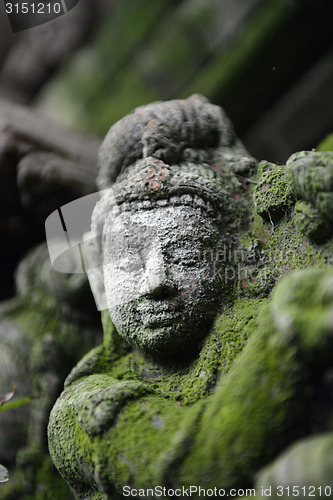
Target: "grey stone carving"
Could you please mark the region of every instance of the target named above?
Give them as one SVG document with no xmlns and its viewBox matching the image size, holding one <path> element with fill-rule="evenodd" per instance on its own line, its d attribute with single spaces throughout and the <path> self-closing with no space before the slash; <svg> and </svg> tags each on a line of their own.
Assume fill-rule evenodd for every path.
<svg viewBox="0 0 333 500">
<path fill-rule="evenodd" d="M 224 284 L 224 269 L 219 257 L 222 246 L 236 246 L 236 229 L 245 213 L 246 193 L 234 172 L 248 173 L 256 162 L 250 157 L 234 134 L 231 124 L 220 108 L 211 104 L 201 96 L 192 96 L 189 100 L 154 104 L 139 108 L 112 127 L 100 149 L 100 171 L 98 181 L 100 188 L 109 188 L 95 209 L 93 216 L 92 233 L 96 235 L 103 234 L 101 248 L 103 277 L 107 306 L 118 332 L 130 343 L 150 354 L 165 357 L 193 350 L 204 337 L 222 299 L 230 295 L 231 282 Z"/>
<path fill-rule="evenodd" d="M 304 171 L 298 186 L 297 168 L 312 172 L 317 184 L 321 170 L 316 168 L 324 159 L 320 155 L 293 157 L 285 167 L 262 162 L 256 174 L 257 164 L 240 143 L 223 111 L 199 95 L 188 99 L 148 105 L 139 108 L 112 127 L 101 146 L 98 184 L 102 195 L 93 212 L 91 230 L 83 244 L 89 258 L 88 273 L 98 303 L 105 303 L 109 310 L 103 312 L 104 342 L 81 360 L 66 379 L 64 391 L 51 412 L 48 430 L 50 453 L 56 466 L 78 498 L 95 499 L 123 498 L 125 485 L 133 496 L 157 486 L 174 489 L 194 487 L 241 488 L 254 484 L 257 472 L 297 439 L 319 430 L 331 430 L 331 387 L 327 373 L 331 364 L 332 328 L 332 241 L 327 234 L 319 247 L 300 224 L 297 205 L 303 199 L 310 209 L 314 201 Z M 325 155 L 325 172 L 330 179 L 332 168 L 331 155 Z M 325 195 L 318 209 L 319 216 L 332 198 Z M 267 473 L 277 477 L 280 465 L 278 461 Z M 293 270 L 315 265 L 319 267 L 292 274 Z M 291 274 L 271 293 L 275 285 L 286 274 Z M 327 470 L 324 458 L 317 470 Z"/>
</svg>

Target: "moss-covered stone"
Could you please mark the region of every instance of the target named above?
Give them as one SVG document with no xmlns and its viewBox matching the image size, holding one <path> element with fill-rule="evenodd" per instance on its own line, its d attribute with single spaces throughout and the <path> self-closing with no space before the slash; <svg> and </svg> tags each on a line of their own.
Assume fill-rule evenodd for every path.
<svg viewBox="0 0 333 500">
<path fill-rule="evenodd" d="M 1 305 L 0 326 L 1 349 L 0 353 L 1 375 L 0 386 L 2 394 L 16 384 L 15 397 L 32 397 L 30 404 L 0 414 L 0 461 L 6 464 L 10 474 L 10 481 L 0 487 L 0 499 L 7 500 L 20 498 L 21 500 L 72 498 L 69 488 L 62 482 L 51 461 L 47 451 L 46 430 L 49 413 L 62 388 L 63 382 L 72 367 L 100 338 L 100 326 L 97 315 L 92 312 L 93 300 L 85 277 L 78 280 L 70 276 L 56 277 L 52 279 L 53 274 L 46 245 L 42 245 L 31 252 L 21 263 L 17 273 L 17 297 Z"/>
<path fill-rule="evenodd" d="M 240 300 L 218 320 L 212 332 L 204 343 L 199 359 L 176 374 L 172 365 L 162 367 L 146 361 L 136 351 L 121 359 L 124 370 L 120 377 L 119 363 L 110 363 L 105 374 L 82 377 L 68 386 L 52 412 L 49 429 L 52 456 L 63 475 L 83 498 L 95 498 L 97 488 L 87 481 L 94 476 L 101 498 L 121 498 L 122 487 L 129 484 L 136 488 L 146 488 L 160 484 L 172 488 L 194 485 L 210 487 L 242 487 L 249 484 L 256 470 L 292 441 L 308 432 L 310 423 L 306 408 L 313 399 L 312 378 L 320 357 L 322 366 L 329 366 L 332 337 L 329 309 L 332 303 L 333 271 L 312 269 L 290 277 L 278 287 L 271 303 L 267 302 L 258 320 L 258 311 L 263 304 L 263 300 Z M 86 398 L 106 389 L 112 391 L 112 401 L 119 390 L 118 400 L 123 402 L 117 421 L 92 436 L 78 418 L 86 406 Z M 132 376 L 139 384 L 125 405 L 121 385 Z M 69 439 L 68 432 L 75 432 L 76 440 Z M 321 310 L 313 315 L 319 305 Z"/>
<path fill-rule="evenodd" d="M 283 217 L 294 202 L 294 194 L 286 177 L 285 168 L 277 166 L 268 162 L 261 162 L 259 165 L 259 180 L 253 194 L 254 200 L 258 214 L 270 223 L 276 223 L 279 219 Z"/>
<path fill-rule="evenodd" d="M 332 228 L 330 223 L 323 220 L 323 218 L 314 207 L 307 203 L 303 201 L 298 201 L 295 206 L 296 216 L 296 223 L 301 232 L 309 237 L 313 241 L 319 244 L 323 243 L 330 238 L 332 232 Z"/>
<path fill-rule="evenodd" d="M 319 244 L 310 239 L 305 224 L 300 224 L 300 202 L 327 222 L 331 221 L 332 172 L 333 156 L 328 153 L 303 152 L 293 156 L 285 167 L 262 162 L 257 177 L 250 179 L 254 163 L 240 144 L 223 114 L 199 95 L 189 99 L 155 104 L 140 108 L 111 128 L 101 150 L 100 188 L 112 188 L 93 212 L 92 234 L 99 237 L 104 264 L 101 273 L 109 310 L 118 332 L 106 312 L 103 317 L 104 342 L 82 359 L 67 378 L 64 390 L 51 412 L 48 430 L 50 452 L 55 465 L 79 498 L 121 499 L 124 485 L 144 489 L 159 485 L 169 488 L 196 486 L 235 488 L 253 484 L 256 472 L 297 439 L 311 434 L 313 430 L 331 428 L 330 398 L 322 395 L 323 373 L 332 365 L 333 303 L 332 239 L 328 234 Z M 187 257 L 200 248 L 201 259 L 192 260 Z M 201 255 L 204 249 L 216 258 L 211 261 Z M 325 409 L 318 420 L 318 408 Z"/>
<path fill-rule="evenodd" d="M 296 207 L 298 223 L 299 227 L 303 233 L 315 242 L 320 244 L 331 237 L 333 232 L 333 152 L 329 151 L 320 153 L 313 151 L 304 151 L 295 154 L 290 157 L 287 163 L 287 174 L 289 183 L 297 198 L 302 201 Z"/>
<path fill-rule="evenodd" d="M 331 303 L 329 292 L 332 273 L 327 267 L 332 257 L 332 243 L 316 248 L 304 237 L 295 224 L 295 216 L 292 211 L 275 228 L 263 221 L 270 228 L 265 239 L 255 240 L 255 234 L 261 237 L 262 230 L 257 222 L 252 226 L 254 233 L 252 238 L 253 248 L 263 260 L 274 276 L 273 284 L 294 269 L 319 265 L 326 269 L 300 273 L 298 278 L 292 276 L 277 289 L 271 303 L 265 298 L 255 298 L 254 289 L 243 290 L 234 303 L 224 310 L 193 360 L 184 360 L 182 367 L 177 360 L 162 364 L 147 360 L 144 355 L 128 347 L 115 331 L 107 312 L 103 313 L 104 344 L 83 358 L 67 380 L 65 391 L 52 412 L 49 428 L 51 452 L 55 464 L 80 497 L 87 498 L 121 498 L 123 485 L 129 484 L 137 488 L 145 488 L 160 484 L 174 488 L 194 484 L 209 487 L 241 487 L 250 484 L 256 471 L 290 443 L 309 432 L 312 416 L 305 409 L 313 400 L 314 389 L 312 379 L 316 371 L 318 358 L 327 366 L 331 332 L 327 314 Z M 88 425 L 80 420 L 82 414 L 87 415 L 87 398 L 97 401 L 94 411 L 98 409 L 99 391 L 111 392 L 98 417 L 88 417 Z M 297 322 L 308 309 L 304 322 L 310 326 L 288 330 L 287 312 L 291 311 Z M 321 338 L 314 333 L 321 330 L 321 322 L 310 318 L 318 300 L 323 310 L 317 313 L 327 325 Z M 100 421 L 107 407 L 109 420 Z M 322 303 L 320 288 L 328 290 Z M 306 340 L 306 332 L 312 332 L 311 341 Z M 74 442 L 67 432 L 76 434 Z M 111 419 L 111 410 L 116 412 Z M 318 325 L 314 331 L 311 325 Z"/>
<path fill-rule="evenodd" d="M 124 346 L 105 314 L 105 326 L 109 332 L 103 351 L 99 349 L 84 358 L 77 369 L 75 377 L 71 375 L 61 403 L 54 410 L 52 421 L 57 423 L 55 427 L 50 425 L 50 433 L 60 433 L 64 439 L 67 427 L 61 408 L 67 398 L 74 414 L 85 414 L 89 419 L 89 430 L 82 421 L 75 431 L 82 434 L 85 444 L 90 446 L 84 437 L 84 430 L 93 437 L 95 444 L 98 448 L 108 447 L 110 452 L 100 449 L 101 459 L 116 464 L 116 469 L 94 464 L 93 452 L 89 468 L 93 475 L 97 465 L 98 474 L 108 475 L 102 480 L 110 485 L 110 474 L 117 479 L 117 485 L 130 483 L 134 480 L 130 468 L 136 469 L 135 480 L 146 486 L 160 480 L 159 476 L 167 473 L 165 469 L 170 467 L 170 460 L 176 454 L 184 451 L 179 437 L 179 443 L 174 450 L 172 444 L 174 430 L 186 406 L 189 410 L 196 404 L 201 407 L 200 399 L 209 396 L 223 375 L 227 372 L 252 331 L 256 328 L 256 313 L 262 303 L 261 299 L 254 299 L 249 306 L 248 299 L 243 299 L 217 320 L 210 337 L 205 340 L 199 355 L 192 363 L 187 363 L 179 370 L 179 362 L 162 365 L 152 361 L 148 362 L 142 354 L 133 350 L 124 356 Z M 95 418 L 87 416 L 88 398 L 98 398 L 100 391 L 104 391 L 103 401 L 105 405 L 106 390 L 110 390 L 108 429 Z M 65 476 L 74 478 L 78 471 L 71 473 L 72 463 L 63 464 L 63 450 L 53 448 L 53 457 L 57 456 L 60 460 L 55 462 Z M 151 452 L 159 454 L 163 450 L 170 450 L 158 459 L 162 462 L 152 473 Z M 194 417 L 190 417 L 191 424 L 184 435 L 184 439 L 190 440 L 197 415 L 202 411 L 196 408 Z M 52 439 L 53 444 L 67 441 L 68 447 L 64 454 L 69 457 L 74 453 L 72 440 Z M 115 410 L 117 402 L 123 404 L 117 422 L 110 418 L 112 405 Z M 97 365 L 101 369 L 104 363 L 104 369 L 101 375 L 88 375 L 94 371 Z M 140 446 L 140 471 L 136 465 L 137 450 L 136 446 Z M 132 384 L 133 389 L 126 405 L 124 398 Z M 140 433 L 135 425 L 136 420 L 141 429 Z M 105 439 L 105 432 L 110 435 L 110 440 Z M 75 387 L 75 397 L 72 391 L 71 387 Z M 107 442 L 114 443 L 111 449 Z M 122 456 L 120 463 L 116 457 Z M 91 433 L 92 425 L 96 430 Z M 114 433 L 117 439 L 111 438 Z M 96 403 L 95 410 L 100 406 Z"/>
</svg>

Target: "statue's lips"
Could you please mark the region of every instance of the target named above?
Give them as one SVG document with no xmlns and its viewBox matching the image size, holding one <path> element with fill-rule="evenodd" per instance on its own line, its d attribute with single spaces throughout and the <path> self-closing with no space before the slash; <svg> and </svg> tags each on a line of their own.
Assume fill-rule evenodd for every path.
<svg viewBox="0 0 333 500">
<path fill-rule="evenodd" d="M 150 328 L 154 328 L 158 327 L 171 325 L 177 323 L 182 319 L 182 314 L 180 310 L 176 311 L 171 309 L 167 310 L 156 309 L 158 310 L 151 309 L 150 311 L 146 310 L 141 312 L 140 317 L 141 315 L 141 322 L 146 326 Z"/>
<path fill-rule="evenodd" d="M 155 328 L 172 325 L 178 322 L 180 317 L 180 315 L 171 314 L 169 315 L 153 315 L 149 317 L 145 320 L 143 320 L 144 325 L 149 327 L 150 328 Z"/>
<path fill-rule="evenodd" d="M 135 304 L 135 308 L 137 315 L 137 319 L 145 326 L 149 328 L 154 328 L 172 325 L 181 321 L 184 321 L 184 302 L 177 297 L 175 297 L 168 299 L 159 299 L 144 298 L 139 302 Z"/>
</svg>

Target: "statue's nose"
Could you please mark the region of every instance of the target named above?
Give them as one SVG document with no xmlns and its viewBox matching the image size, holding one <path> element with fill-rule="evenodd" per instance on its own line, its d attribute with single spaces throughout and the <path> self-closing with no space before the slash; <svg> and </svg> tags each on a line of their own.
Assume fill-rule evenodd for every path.
<svg viewBox="0 0 333 500">
<path fill-rule="evenodd" d="M 153 297 L 166 297 L 171 295 L 175 292 L 176 288 L 175 284 L 170 275 L 170 272 L 165 256 L 160 248 L 156 248 L 149 253 L 146 261 L 144 274 L 140 283 L 139 292 L 142 295 L 149 295 Z"/>
</svg>

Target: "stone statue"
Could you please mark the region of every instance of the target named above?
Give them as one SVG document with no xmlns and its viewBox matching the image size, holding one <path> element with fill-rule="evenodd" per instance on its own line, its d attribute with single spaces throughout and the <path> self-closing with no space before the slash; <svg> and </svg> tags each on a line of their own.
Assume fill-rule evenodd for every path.
<svg viewBox="0 0 333 500">
<path fill-rule="evenodd" d="M 58 498 L 65 500 L 71 496 L 63 481 L 59 481 L 47 451 L 47 425 L 50 412 L 55 401 L 61 392 L 63 383 L 71 368 L 84 354 L 101 340 L 99 319 L 89 287 L 85 276 L 56 273 L 52 268 L 46 245 L 42 244 L 28 253 L 18 267 L 16 274 L 16 296 L 0 304 L 0 336 L 1 342 L 0 359 L 1 371 L 0 384 L 1 394 L 16 385 L 15 395 L 18 399 L 31 397 L 30 403 L 18 408 L 1 413 L 0 426 L 0 460 L 9 470 L 9 481 L 0 487 L 0 500 L 15 498 L 25 499 Z"/>
<path fill-rule="evenodd" d="M 56 209 L 78 198 L 95 192 L 96 157 L 100 143 L 99 139 L 69 130 L 29 109 L 0 99 L 0 190 L 1 248 L 0 271 L 0 395 L 8 394 L 16 386 L 13 404 L 31 399 L 28 404 L 0 413 L 0 461 L 9 471 L 9 481 L 0 485 L 0 499 L 40 500 L 73 498 L 70 491 L 53 466 L 47 447 L 47 427 L 50 411 L 62 390 L 64 381 L 73 366 L 94 346 L 100 343 L 102 337 L 100 320 L 86 275 L 57 273 L 52 267 L 46 243 L 37 245 L 45 236 L 45 218 Z M 15 266 L 15 286 L 12 286 L 12 271 Z"/>
<path fill-rule="evenodd" d="M 50 453 L 56 466 L 78 498 L 95 499 L 160 496 L 155 488 L 164 488 L 165 497 L 192 487 L 192 496 L 199 497 L 199 487 L 213 490 L 254 487 L 256 473 L 298 439 L 317 432 L 330 431 L 332 397 L 330 393 L 333 334 L 332 210 L 333 206 L 333 153 L 296 153 L 284 167 L 261 161 L 258 167 L 237 138 L 224 112 L 201 96 L 140 107 L 112 127 L 100 149 L 99 189 L 106 190 L 94 210 L 86 248 L 92 259 L 90 278 L 97 302 L 108 304 L 102 315 L 105 342 L 82 358 L 67 378 L 64 391 L 51 412 L 48 431 Z M 274 475 L 274 467 L 258 476 L 267 485 L 266 475 Z M 283 276 L 303 267 L 312 268 L 295 272 L 275 286 Z M 257 483 L 257 497 L 262 493 Z"/>
</svg>

